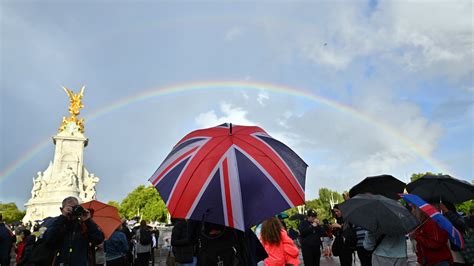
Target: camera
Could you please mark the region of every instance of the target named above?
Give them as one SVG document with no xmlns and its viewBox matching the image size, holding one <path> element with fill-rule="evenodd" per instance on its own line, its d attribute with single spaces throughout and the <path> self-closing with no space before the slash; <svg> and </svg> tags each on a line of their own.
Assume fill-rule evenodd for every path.
<svg viewBox="0 0 474 266">
<path fill-rule="evenodd" d="M 73 207 L 72 206 L 72 210 L 70 215 L 75 217 L 79 217 L 83 216 L 83 215 L 85 211 L 85 210 L 81 205 L 77 205 Z"/>
</svg>

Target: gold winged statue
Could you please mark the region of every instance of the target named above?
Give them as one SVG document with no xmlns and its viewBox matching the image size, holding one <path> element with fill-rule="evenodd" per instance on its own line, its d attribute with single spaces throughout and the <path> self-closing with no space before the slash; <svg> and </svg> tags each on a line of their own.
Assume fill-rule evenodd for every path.
<svg viewBox="0 0 474 266">
<path fill-rule="evenodd" d="M 85 86 L 83 86 L 78 94 L 74 94 L 72 91 L 65 87 L 62 87 L 67 94 L 70 100 L 69 111 L 71 115 L 70 117 L 63 117 L 61 125 L 59 132 L 64 131 L 72 126 L 72 130 L 73 129 L 77 128 L 79 132 L 84 133 L 84 118 L 78 119 L 76 118 L 80 113 L 80 109 L 84 107 L 81 101 L 83 97 Z"/>
</svg>

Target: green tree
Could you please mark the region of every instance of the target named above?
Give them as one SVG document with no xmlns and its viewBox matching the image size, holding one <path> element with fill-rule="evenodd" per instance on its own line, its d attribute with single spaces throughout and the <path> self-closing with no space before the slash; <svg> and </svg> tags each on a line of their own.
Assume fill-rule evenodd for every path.
<svg viewBox="0 0 474 266">
<path fill-rule="evenodd" d="M 307 202 L 307 206 L 315 210 L 318 214 L 319 220 L 328 219 L 332 218 L 332 214 L 331 211 L 334 205 L 335 204 L 343 202 L 343 198 L 341 193 L 325 188 L 321 188 L 319 191 L 319 198 Z"/>
<path fill-rule="evenodd" d="M 111 200 L 107 202 L 107 204 L 115 207 L 118 209 L 120 208 L 120 203 L 116 201 L 112 200 Z"/>
<path fill-rule="evenodd" d="M 469 215 L 471 209 L 474 208 L 474 200 L 470 200 L 460 204 L 456 205 L 456 210 L 460 212 L 462 212 L 466 215 Z"/>
<path fill-rule="evenodd" d="M 155 221 L 166 222 L 168 212 L 164 202 L 155 188 L 151 186 L 147 187 L 141 185 L 128 194 L 126 198 L 122 202 L 120 205 L 119 210 L 121 214 L 124 218 L 130 219 L 138 215 L 143 219 L 150 221 Z"/>
<path fill-rule="evenodd" d="M 324 219 L 331 219 L 332 215 L 331 210 L 334 204 L 343 202 L 342 194 L 336 191 L 333 191 L 327 188 L 321 188 L 319 191 L 319 198 L 309 200 L 305 202 L 305 210 L 312 209 L 318 213 L 318 218 L 321 222 Z M 299 225 L 297 220 L 291 220 L 287 219 L 286 221 L 287 227 L 291 227 L 295 228 Z M 293 215 L 298 214 L 298 210 L 296 207 L 285 211 L 290 217 Z"/>
<path fill-rule="evenodd" d="M 25 215 L 27 211 L 20 211 L 17 207 L 15 203 L 11 202 L 12 203 L 6 203 L 4 204 L 0 203 L 0 212 L 3 216 L 3 220 L 7 223 L 11 223 L 15 221 L 21 221 Z"/>
</svg>

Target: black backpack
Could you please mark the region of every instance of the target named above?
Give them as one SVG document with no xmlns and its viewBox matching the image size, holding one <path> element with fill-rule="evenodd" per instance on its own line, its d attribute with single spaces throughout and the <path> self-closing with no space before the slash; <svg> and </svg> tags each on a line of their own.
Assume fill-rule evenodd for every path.
<svg viewBox="0 0 474 266">
<path fill-rule="evenodd" d="M 57 248 L 52 246 L 46 241 L 42 238 L 39 238 L 34 244 L 32 248 L 30 256 L 28 261 L 31 265 L 42 266 L 52 265 L 54 259 L 58 250 Z"/>
<path fill-rule="evenodd" d="M 245 265 L 242 249 L 238 236 L 234 229 L 222 227 L 221 231 L 219 234 L 211 236 L 205 231 L 201 231 L 198 241 L 199 246 L 198 259 L 198 266 L 234 266 Z"/>
<path fill-rule="evenodd" d="M 141 245 L 150 245 L 152 242 L 152 238 L 151 231 L 147 228 L 140 228 L 140 234 L 139 241 Z"/>
<path fill-rule="evenodd" d="M 343 227 L 342 235 L 344 238 L 344 246 L 348 247 L 355 250 L 357 245 L 357 234 L 354 225 L 353 225 L 349 223 L 345 223 Z"/>
</svg>

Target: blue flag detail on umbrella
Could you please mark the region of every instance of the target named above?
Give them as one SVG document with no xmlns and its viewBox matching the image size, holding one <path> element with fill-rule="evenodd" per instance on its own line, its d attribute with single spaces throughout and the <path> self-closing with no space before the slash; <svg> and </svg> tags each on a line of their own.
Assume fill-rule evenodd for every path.
<svg viewBox="0 0 474 266">
<path fill-rule="evenodd" d="M 434 207 L 426 202 L 422 199 L 416 195 L 412 194 L 401 194 L 400 196 L 408 203 L 412 204 L 416 206 L 425 213 L 431 218 L 444 230 L 448 232 L 449 237 L 455 245 L 464 250 L 464 240 L 461 234 L 452 224 L 449 220 L 445 217 Z"/>
</svg>

